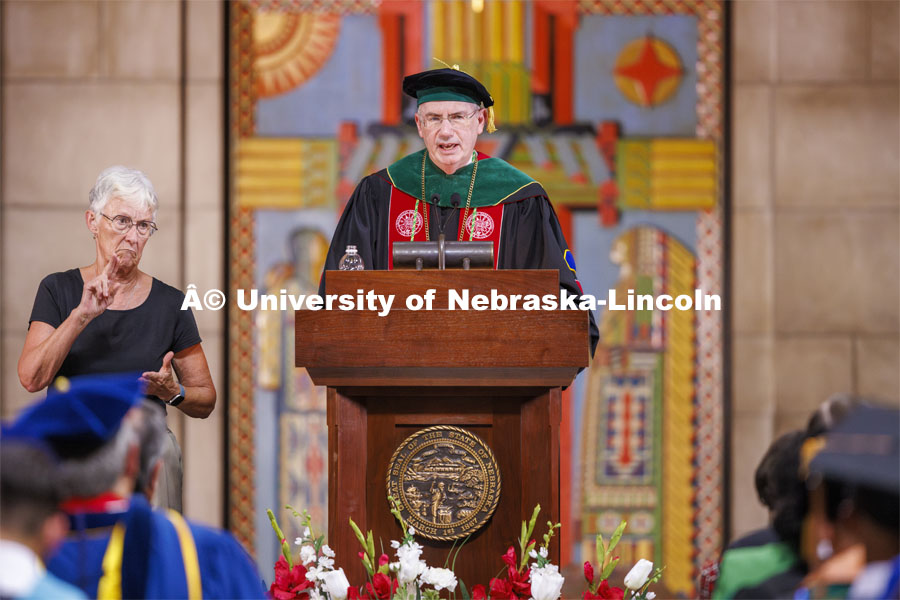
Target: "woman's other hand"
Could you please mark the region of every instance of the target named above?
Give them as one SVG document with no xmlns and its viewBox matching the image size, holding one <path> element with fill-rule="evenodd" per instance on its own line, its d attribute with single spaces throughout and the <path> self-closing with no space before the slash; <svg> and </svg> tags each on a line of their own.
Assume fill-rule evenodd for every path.
<svg viewBox="0 0 900 600">
<path fill-rule="evenodd" d="M 174 356 L 174 352 L 170 351 L 163 357 L 163 363 L 159 371 L 155 372 L 144 372 L 140 378 L 146 385 L 146 394 L 155 396 L 165 401 L 170 400 L 180 392 L 180 385 L 175 379 L 174 371 L 171 364 Z"/>
<path fill-rule="evenodd" d="M 154 395 L 165 401 L 171 400 L 180 391 L 182 384 L 185 389 L 185 398 L 178 406 L 179 410 L 192 417 L 205 418 L 209 416 L 215 407 L 216 399 L 216 391 L 202 347 L 199 343 L 181 351 L 173 357 L 171 350 L 164 357 L 160 371 L 143 373 L 141 378 L 147 385 L 146 393 Z M 174 378 L 177 373 L 178 381 Z"/>
</svg>

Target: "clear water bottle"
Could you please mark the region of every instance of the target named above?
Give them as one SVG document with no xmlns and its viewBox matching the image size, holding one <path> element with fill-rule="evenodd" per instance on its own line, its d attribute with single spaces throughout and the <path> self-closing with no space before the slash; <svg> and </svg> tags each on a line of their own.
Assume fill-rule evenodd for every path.
<svg viewBox="0 0 900 600">
<path fill-rule="evenodd" d="M 345 271 L 360 270 L 364 270 L 364 264 L 362 259 L 357 252 L 357 247 L 354 245 L 348 245 L 344 254 L 339 263 L 339 270 Z"/>
</svg>

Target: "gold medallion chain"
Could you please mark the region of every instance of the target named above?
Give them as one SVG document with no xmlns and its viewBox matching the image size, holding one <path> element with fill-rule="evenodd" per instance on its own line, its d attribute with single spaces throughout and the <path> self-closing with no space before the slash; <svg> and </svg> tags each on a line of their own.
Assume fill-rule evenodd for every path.
<svg viewBox="0 0 900 600">
<path fill-rule="evenodd" d="M 424 221 L 425 235 L 426 241 L 430 241 L 429 216 L 429 205 L 425 200 L 425 172 L 427 156 L 427 150 L 423 154 L 421 173 L 421 198 L 416 200 L 415 209 L 415 213 L 410 241 L 414 241 L 419 202 L 423 202 Z M 465 229 L 465 223 L 470 208 L 478 166 L 478 159 L 476 154 L 474 161 L 473 171 L 468 191 L 466 203 L 462 218 L 462 225 L 459 229 L 458 241 L 463 241 L 463 236 Z M 474 223 L 469 234 L 469 241 L 472 241 L 472 237 L 474 232 Z M 477 212 L 477 207 L 473 212 L 473 217 Z"/>
</svg>

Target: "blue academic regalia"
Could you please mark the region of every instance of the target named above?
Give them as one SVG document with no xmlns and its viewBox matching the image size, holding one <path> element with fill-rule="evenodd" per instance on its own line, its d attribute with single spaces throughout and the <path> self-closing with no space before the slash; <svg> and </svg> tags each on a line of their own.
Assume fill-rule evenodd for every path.
<svg viewBox="0 0 900 600">
<path fill-rule="evenodd" d="M 142 495 L 137 494 L 131 498 L 127 511 L 71 514 L 73 531 L 47 565 L 49 571 L 58 577 L 79 587 L 90 597 L 104 597 L 104 590 L 118 590 L 121 598 L 192 598 L 196 597 L 211 598 L 266 598 L 264 585 L 247 553 L 229 533 L 188 522 L 175 513 L 153 510 Z M 104 561 L 116 567 L 104 574 Z"/>
</svg>

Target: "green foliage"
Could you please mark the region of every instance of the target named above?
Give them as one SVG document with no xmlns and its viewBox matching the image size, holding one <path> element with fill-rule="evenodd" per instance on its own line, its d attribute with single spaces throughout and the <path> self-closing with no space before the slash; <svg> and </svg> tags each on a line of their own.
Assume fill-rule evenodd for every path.
<svg viewBox="0 0 900 600">
<path fill-rule="evenodd" d="M 286 560 L 290 570 L 293 567 L 293 563 L 290 551 L 290 547 L 284 537 L 284 535 L 276 520 L 275 516 L 271 509 L 267 509 L 267 514 L 271 524 L 281 544 L 282 553 Z"/>
<path fill-rule="evenodd" d="M 599 572 L 599 577 L 595 577 L 594 583 L 589 586 L 591 593 L 595 593 L 604 579 L 608 579 L 620 561 L 619 557 L 612 554 L 623 535 L 628 522 L 622 521 L 618 526 L 611 537 L 608 544 L 605 542 L 602 534 L 598 533 L 595 543 L 596 562 Z"/>
<path fill-rule="evenodd" d="M 367 536 L 364 536 L 356 523 L 350 517 L 349 523 L 358 541 L 363 549 L 363 555 L 361 560 L 368 574 L 370 582 L 376 571 L 374 567 L 377 562 L 374 553 L 374 543 L 371 530 L 367 531 Z"/>
<path fill-rule="evenodd" d="M 519 541 L 520 553 L 520 561 L 519 572 L 527 565 L 527 563 L 530 551 L 534 548 L 535 542 L 531 539 L 538 515 L 541 509 L 540 504 L 536 504 L 531 517 L 526 526 L 526 522 L 522 521 L 521 532 Z"/>
<path fill-rule="evenodd" d="M 409 533 L 409 527 L 404 520 L 400 509 L 401 507 L 399 501 L 389 494 L 388 499 L 391 506 L 391 512 L 398 521 L 403 532 L 403 537 L 400 543 L 401 544 L 414 541 L 414 535 Z"/>
</svg>

